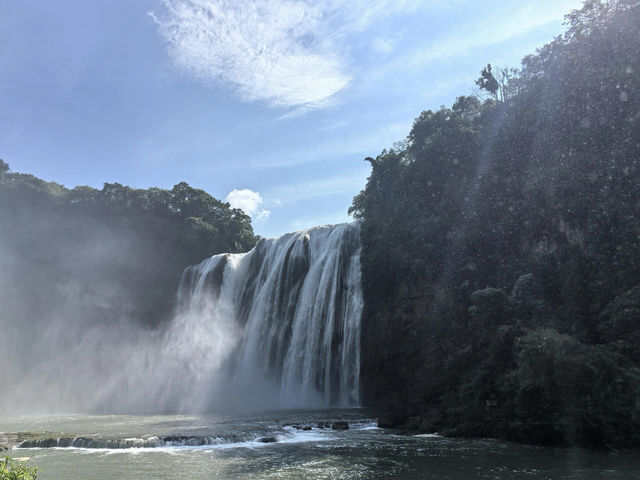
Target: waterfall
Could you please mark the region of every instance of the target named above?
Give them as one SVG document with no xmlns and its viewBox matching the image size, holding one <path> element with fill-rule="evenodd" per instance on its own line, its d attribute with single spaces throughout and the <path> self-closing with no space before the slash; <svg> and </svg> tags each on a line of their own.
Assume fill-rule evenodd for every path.
<svg viewBox="0 0 640 480">
<path fill-rule="evenodd" d="M 178 293 L 180 327 L 200 332 L 216 332 L 216 338 L 198 338 L 195 350 L 201 350 L 200 356 L 216 363 L 225 370 L 228 387 L 267 399 L 267 391 L 272 392 L 275 406 L 356 406 L 359 402 L 360 340 L 360 322 L 363 303 L 361 289 L 359 223 L 351 223 L 313 228 L 271 239 L 261 239 L 253 250 L 245 254 L 223 254 L 214 256 L 185 270 Z M 221 338 L 221 331 L 231 332 Z"/>
</svg>

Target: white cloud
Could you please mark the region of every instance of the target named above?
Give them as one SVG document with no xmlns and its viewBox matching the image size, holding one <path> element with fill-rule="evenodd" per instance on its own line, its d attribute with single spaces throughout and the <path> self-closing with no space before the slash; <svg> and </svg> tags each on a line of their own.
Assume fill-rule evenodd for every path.
<svg viewBox="0 0 640 480">
<path fill-rule="evenodd" d="M 334 95 L 348 84 L 351 78 L 346 71 L 345 64 L 331 38 L 323 34 L 323 5 L 290 0 L 267 0 L 259 2 L 248 0 L 164 0 L 165 11 L 162 16 L 154 16 L 162 36 L 167 40 L 170 56 L 177 66 L 206 81 L 216 81 L 232 87 L 245 101 L 264 100 L 275 106 L 322 106 Z"/>
<path fill-rule="evenodd" d="M 242 189 L 240 190 L 234 189 L 227 195 L 226 200 L 231 206 L 233 208 L 237 208 L 242 210 L 251 217 L 254 221 L 261 220 L 266 220 L 269 216 L 271 212 L 268 210 L 261 208 L 264 202 L 262 196 L 257 192 L 247 189 Z"/>
<path fill-rule="evenodd" d="M 352 37 L 375 25 L 386 17 L 398 13 L 407 14 L 421 8 L 438 6 L 448 3 L 441 0 L 380 0 L 373 2 L 365 0 L 162 0 L 164 7 L 162 13 L 150 13 L 167 43 L 170 56 L 176 66 L 206 82 L 213 82 L 229 87 L 245 101 L 262 100 L 273 106 L 298 108 L 294 116 L 331 104 L 333 97 L 350 83 L 353 76 L 349 71 L 348 54 Z M 393 48 L 391 41 L 377 38 L 372 48 L 388 51 Z"/>
<path fill-rule="evenodd" d="M 384 37 L 376 37 L 372 42 L 372 54 L 376 55 L 387 56 L 393 52 L 400 38 Z"/>
</svg>

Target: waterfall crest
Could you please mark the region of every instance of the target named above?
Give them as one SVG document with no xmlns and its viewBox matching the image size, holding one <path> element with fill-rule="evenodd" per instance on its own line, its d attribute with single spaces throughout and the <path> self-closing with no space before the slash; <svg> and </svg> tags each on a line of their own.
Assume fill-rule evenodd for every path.
<svg viewBox="0 0 640 480">
<path fill-rule="evenodd" d="M 225 339 L 198 339 L 196 348 L 203 350 L 202 356 L 212 355 L 208 340 L 216 342 L 215 359 L 226 372 L 228 385 L 249 395 L 264 395 L 264 391 L 272 391 L 274 406 L 354 406 L 359 404 L 360 324 L 363 303 L 361 288 L 359 223 L 355 223 L 317 227 L 271 239 L 262 239 L 249 253 L 217 255 L 185 270 L 178 293 L 178 315 L 184 328 L 217 332 L 226 331 Z"/>
</svg>

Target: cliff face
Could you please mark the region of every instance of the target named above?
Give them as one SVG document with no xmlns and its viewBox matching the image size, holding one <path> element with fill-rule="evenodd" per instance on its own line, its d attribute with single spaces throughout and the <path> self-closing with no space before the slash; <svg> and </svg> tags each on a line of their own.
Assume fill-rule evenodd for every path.
<svg viewBox="0 0 640 480">
<path fill-rule="evenodd" d="M 640 221 L 637 214 L 640 203 L 640 42 L 640 3 L 630 0 L 589 4 L 569 16 L 567 34 L 524 59 L 521 71 L 485 69 L 483 76 L 497 74 L 501 88 L 486 100 L 461 96 L 451 108 L 424 112 L 415 121 L 405 149 L 386 151 L 370 162 L 373 168 L 366 189 L 354 199 L 353 212 L 363 218 L 361 233 L 364 299 L 362 376 L 366 403 L 387 406 L 396 417 L 391 423 L 464 435 L 497 436 L 526 442 L 614 447 L 640 443 L 638 324 L 629 320 L 640 304 Z"/>
</svg>

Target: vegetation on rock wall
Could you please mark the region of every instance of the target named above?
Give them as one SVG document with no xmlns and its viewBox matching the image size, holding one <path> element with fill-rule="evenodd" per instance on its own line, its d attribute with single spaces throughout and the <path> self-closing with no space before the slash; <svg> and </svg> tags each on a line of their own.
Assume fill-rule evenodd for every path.
<svg viewBox="0 0 640 480">
<path fill-rule="evenodd" d="M 525 59 L 520 70 L 510 69 L 495 82 L 489 65 L 476 83 L 487 92 L 486 100 L 473 95 L 458 98 L 451 108 L 423 112 L 415 121 L 404 148 L 389 150 L 367 160 L 373 168 L 366 187 L 355 199 L 350 211 L 362 219 L 364 311 L 362 375 L 366 402 L 386 406 L 397 413 L 391 424 L 463 435 L 491 436 L 543 444 L 570 444 L 615 448 L 640 444 L 640 170 L 640 4 L 639 0 L 590 0 L 567 16 L 567 32 Z"/>
</svg>

